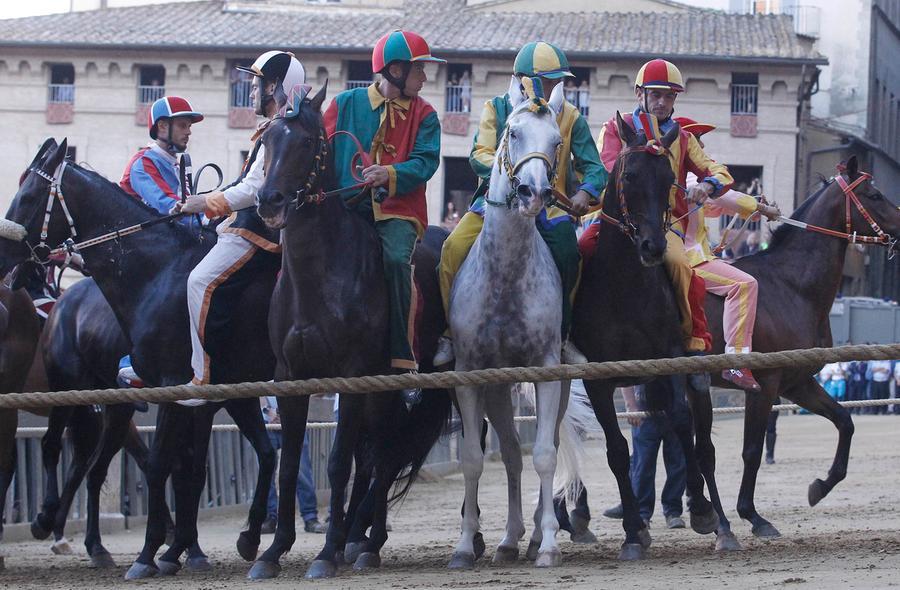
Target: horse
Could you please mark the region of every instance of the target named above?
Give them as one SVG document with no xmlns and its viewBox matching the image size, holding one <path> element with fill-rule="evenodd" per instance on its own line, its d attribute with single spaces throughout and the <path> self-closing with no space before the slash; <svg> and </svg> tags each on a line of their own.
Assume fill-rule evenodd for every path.
<svg viewBox="0 0 900 590">
<path fill-rule="evenodd" d="M 900 235 L 900 211 L 877 188 L 869 175 L 861 172 L 855 156 L 850 158 L 835 177 L 826 182 L 791 215 L 790 219 L 833 232 L 808 231 L 786 223 L 774 232 L 768 249 L 736 260 L 733 265 L 758 279 L 759 301 L 753 339 L 753 349 L 762 352 L 832 346 L 829 312 L 840 287 L 847 243 L 854 240 L 879 242 L 895 253 Z M 781 396 L 832 422 L 838 430 L 838 442 L 834 460 L 826 478 L 813 480 L 808 489 L 808 503 L 813 507 L 845 478 L 854 428 L 850 413 L 827 394 L 815 378 L 820 366 L 788 367 L 754 371 L 763 390 L 746 398 L 743 457 L 744 469 L 737 504 L 738 515 L 751 523 L 753 535 L 764 538 L 777 538 L 781 532 L 756 511 L 754 495 L 768 415 L 775 400 Z M 706 311 L 715 352 L 721 353 L 724 349 L 722 322 L 723 299 L 707 294 Z M 722 387 L 730 387 L 716 376 L 712 382 Z"/>
<path fill-rule="evenodd" d="M 582 280 L 573 310 L 573 340 L 591 362 L 676 357 L 684 354 L 678 326 L 678 314 L 670 281 L 662 264 L 664 253 L 668 197 L 674 178 L 666 153 L 680 133 L 677 125 L 664 136 L 661 141 L 648 143 L 644 132 L 636 133 L 617 115 L 617 121 L 625 146 L 611 172 L 602 206 L 603 218 L 595 253 L 584 265 Z M 710 435 L 712 416 L 708 390 L 699 393 L 687 388 L 684 376 L 672 376 L 652 380 L 636 378 L 585 380 L 585 389 L 606 437 L 608 463 L 616 479 L 623 506 L 625 538 L 618 558 L 626 560 L 642 559 L 651 538 L 639 515 L 630 480 L 628 445 L 618 425 L 612 396 L 616 387 L 647 382 L 647 399 L 652 409 L 688 414 L 675 430 L 685 452 L 691 526 L 698 533 L 707 534 L 718 530 L 717 546 L 734 549 L 736 543 L 719 502 L 713 474 L 714 452 Z M 712 503 L 704 495 L 704 478 L 713 499 Z M 692 417 L 696 422 L 696 447 L 690 425 Z M 691 412 L 682 402 L 686 390 Z"/>
<path fill-rule="evenodd" d="M 179 385 L 190 379 L 190 347 L 186 295 L 187 275 L 211 247 L 216 237 L 212 229 L 193 230 L 181 224 L 157 223 L 140 232 L 85 248 L 81 254 L 129 341 L 134 366 L 149 385 Z M 205 464 L 213 414 L 224 405 L 256 451 L 261 469 L 250 511 L 249 528 L 238 536 L 238 551 L 245 559 L 252 560 L 259 544 L 261 524 L 266 515 L 265 502 L 276 460 L 256 399 L 242 399 L 193 408 L 172 404 L 160 404 L 149 467 L 150 507 L 144 548 L 126 577 L 130 579 L 178 572 L 180 555 L 197 540 L 196 518 L 199 499 L 205 477 Z M 6 217 L 26 230 L 22 241 L 3 240 L 0 244 L 0 273 L 6 274 L 13 266 L 29 258 L 45 264 L 50 247 L 67 239 L 90 239 L 121 228 L 160 218 L 160 214 L 94 172 L 64 160 L 66 140 L 43 153 L 28 170 Z M 230 335 L 219 339 L 218 355 L 213 356 L 212 377 L 214 382 L 256 381 L 270 379 L 274 366 L 264 322 L 275 271 L 269 279 L 254 285 L 244 294 L 244 312 L 236 317 Z M 154 556 L 165 540 L 165 481 L 172 472 L 177 514 L 175 541 L 155 565 Z M 160 256 L 160 249 L 177 253 L 173 256 Z"/>
<path fill-rule="evenodd" d="M 270 341 L 277 360 L 275 380 L 382 374 L 390 372 L 388 344 L 388 303 L 380 243 L 371 222 L 352 210 L 336 195 L 320 197 L 334 183 L 332 161 L 320 110 L 328 87 L 324 86 L 311 98 L 305 97 L 289 117 L 275 119 L 263 136 L 268 167 L 265 181 L 258 194 L 258 213 L 270 227 L 282 227 L 283 268 L 273 294 L 269 319 Z M 386 517 L 390 487 L 404 474 L 390 501 L 402 498 L 441 432 L 449 422 L 451 406 L 447 390 L 431 390 L 417 403 L 408 408 L 397 391 L 341 396 L 337 429 L 328 468 L 331 491 L 331 518 L 325 544 L 308 569 L 306 578 L 333 577 L 342 554 L 358 571 L 380 566 L 380 549 L 387 540 Z M 417 336 L 421 372 L 433 370 L 426 360 L 432 358 L 445 325 L 435 270 L 446 231 L 430 227 L 414 251 L 415 279 L 421 297 Z M 279 484 L 279 514 L 293 515 L 295 487 L 309 401 L 304 397 L 284 397 L 279 400 L 283 437 Z M 259 558 L 248 575 L 253 579 L 275 577 L 280 571 L 279 559 L 295 541 L 293 519 L 279 519 L 273 543 Z M 343 509 L 354 451 L 357 455 L 357 472 L 348 512 Z M 372 527 L 370 538 L 364 536 L 371 519 Z"/>
<path fill-rule="evenodd" d="M 557 150 L 562 140 L 555 119 L 565 103 L 561 86 L 556 87 L 547 101 L 525 98 L 515 77 L 508 90 L 513 110 L 508 119 L 493 166 L 483 228 L 455 279 L 450 299 L 449 320 L 457 352 L 456 369 L 464 371 L 493 367 L 558 365 L 561 359 L 562 281 L 549 250 L 537 230 L 534 218 L 553 200 Z M 457 386 L 456 399 L 463 424 L 461 455 L 465 484 L 462 532 L 448 567 L 455 569 L 473 569 L 477 555 L 475 537 L 479 530 L 477 490 L 484 459 L 479 433 L 486 413 L 498 433 L 509 485 L 506 533 L 495 552 L 494 563 L 512 563 L 519 557 L 518 543 L 525 533 L 522 516 L 521 487 L 522 460 L 517 438 L 509 384 L 474 387 Z M 535 542 L 540 543 L 535 564 L 540 568 L 560 565 L 562 558 L 555 538 L 559 527 L 553 507 L 553 481 L 556 468 L 559 424 L 567 404 L 568 388 L 557 382 L 536 383 L 537 432 L 532 461 L 540 479 L 540 497 L 535 516 Z"/>
</svg>

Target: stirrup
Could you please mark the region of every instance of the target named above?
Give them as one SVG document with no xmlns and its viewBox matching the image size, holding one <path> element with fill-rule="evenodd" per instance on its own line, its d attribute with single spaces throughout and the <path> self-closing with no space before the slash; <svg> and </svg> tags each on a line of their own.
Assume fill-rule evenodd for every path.
<svg viewBox="0 0 900 590">
<path fill-rule="evenodd" d="M 433 366 L 438 367 L 450 364 L 455 358 L 452 339 L 447 336 L 440 336 L 438 340 L 436 352 L 433 358 Z"/>
<path fill-rule="evenodd" d="M 192 398 L 190 399 L 180 400 L 176 400 L 175 403 L 182 406 L 191 407 L 195 407 L 207 404 L 208 400 L 197 398 Z M 197 384 L 192 381 L 185 384 L 185 386 L 193 387 Z"/>
</svg>

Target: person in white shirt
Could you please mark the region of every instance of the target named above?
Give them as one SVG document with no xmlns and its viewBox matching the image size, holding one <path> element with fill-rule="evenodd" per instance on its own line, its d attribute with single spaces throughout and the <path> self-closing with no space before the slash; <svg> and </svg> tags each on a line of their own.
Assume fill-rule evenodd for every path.
<svg viewBox="0 0 900 590">
<path fill-rule="evenodd" d="M 869 399 L 875 400 L 888 399 L 890 392 L 891 366 L 891 361 L 885 360 L 869 361 L 868 366 L 871 376 Z M 888 414 L 888 406 L 879 406 L 872 409 L 874 414 Z"/>
</svg>

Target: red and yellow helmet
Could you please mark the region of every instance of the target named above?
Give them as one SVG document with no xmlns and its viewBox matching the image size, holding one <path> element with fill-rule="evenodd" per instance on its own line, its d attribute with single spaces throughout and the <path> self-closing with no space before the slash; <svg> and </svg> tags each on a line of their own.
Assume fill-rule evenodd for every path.
<svg viewBox="0 0 900 590">
<path fill-rule="evenodd" d="M 409 31 L 396 30 L 383 36 L 376 42 L 372 56 L 372 73 L 380 73 L 388 65 L 396 61 L 419 62 L 429 62 L 446 63 L 446 61 L 432 56 L 428 45 L 424 38 L 417 34 Z"/>
<path fill-rule="evenodd" d="M 670 89 L 679 93 L 684 91 L 684 84 L 682 75 L 678 68 L 670 62 L 662 59 L 654 59 L 644 64 L 638 72 L 635 81 L 635 87 L 645 89 Z"/>
</svg>

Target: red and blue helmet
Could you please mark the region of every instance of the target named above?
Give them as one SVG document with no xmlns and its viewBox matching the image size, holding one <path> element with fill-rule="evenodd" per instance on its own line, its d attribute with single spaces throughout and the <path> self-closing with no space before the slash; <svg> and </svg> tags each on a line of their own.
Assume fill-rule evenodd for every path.
<svg viewBox="0 0 900 590">
<path fill-rule="evenodd" d="M 429 62 L 446 63 L 446 61 L 432 56 L 428 45 L 424 38 L 415 33 L 401 30 L 396 30 L 381 37 L 375 44 L 372 57 L 372 73 L 379 73 L 390 64 L 397 61 L 418 62 Z"/>
<path fill-rule="evenodd" d="M 180 117 L 190 117 L 193 124 L 203 120 L 204 116 L 195 110 L 186 99 L 176 96 L 164 96 L 153 103 L 148 113 L 148 122 L 149 134 L 152 139 L 157 139 L 157 124 L 162 119 Z"/>
</svg>

